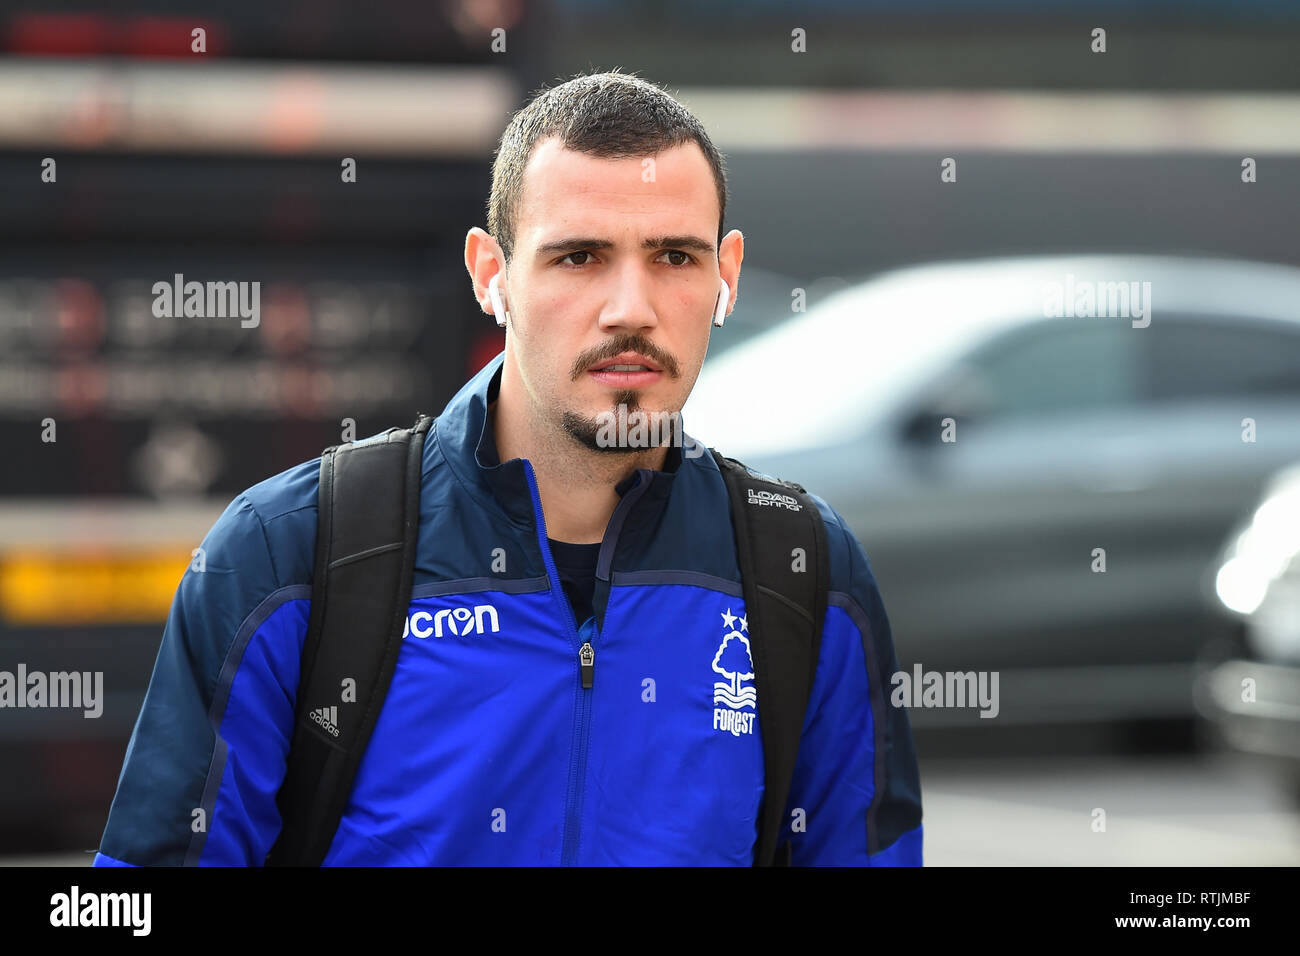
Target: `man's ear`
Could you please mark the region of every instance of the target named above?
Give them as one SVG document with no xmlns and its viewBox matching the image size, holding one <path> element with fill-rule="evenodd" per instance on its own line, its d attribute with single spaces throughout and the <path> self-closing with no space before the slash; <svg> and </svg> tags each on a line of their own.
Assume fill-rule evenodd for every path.
<svg viewBox="0 0 1300 956">
<path fill-rule="evenodd" d="M 497 240 L 480 227 L 472 227 L 467 234 L 465 244 L 465 264 L 470 277 L 474 296 L 485 313 L 496 315 L 502 314 L 493 308 L 489 286 L 493 276 L 502 275 L 499 285 L 504 285 L 505 257 Z M 504 296 L 504 287 L 500 290 Z"/>
<path fill-rule="evenodd" d="M 739 279 L 744 253 L 744 237 L 740 231 L 733 228 L 723 239 L 719 247 L 719 269 L 721 277 L 727 284 L 730 290 L 730 298 L 732 305 L 727 306 L 729 311 L 737 299 L 739 292 Z"/>
</svg>

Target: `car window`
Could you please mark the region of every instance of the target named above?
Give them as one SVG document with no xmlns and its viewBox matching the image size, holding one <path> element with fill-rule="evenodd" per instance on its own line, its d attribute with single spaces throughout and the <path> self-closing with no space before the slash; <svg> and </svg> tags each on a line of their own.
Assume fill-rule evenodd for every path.
<svg viewBox="0 0 1300 956">
<path fill-rule="evenodd" d="M 1161 323 L 1159 317 L 1142 333 L 1144 376 L 1149 399 L 1158 402 L 1240 395 L 1300 395 L 1300 326 L 1294 328 L 1252 320 L 1188 317 L 1171 318 Z"/>
<path fill-rule="evenodd" d="M 1070 411 L 1087 411 L 1133 405 L 1140 401 L 1137 340 L 1150 329 L 1135 329 L 1125 320 L 1084 318 L 1046 322 L 1009 332 L 972 353 L 964 364 L 970 378 L 962 388 L 980 418 L 1035 416 Z"/>
</svg>

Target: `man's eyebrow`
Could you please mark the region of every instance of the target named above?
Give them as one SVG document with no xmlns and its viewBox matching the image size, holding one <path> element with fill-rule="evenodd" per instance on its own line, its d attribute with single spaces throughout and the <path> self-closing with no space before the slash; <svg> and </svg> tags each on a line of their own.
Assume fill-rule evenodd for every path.
<svg viewBox="0 0 1300 956">
<path fill-rule="evenodd" d="M 586 237 L 569 237 L 556 240 L 549 241 L 538 246 L 537 253 L 539 257 L 581 249 L 585 250 L 612 249 L 615 244 L 612 240 Z M 648 237 L 642 243 L 642 249 L 651 250 L 670 248 L 691 250 L 702 253 L 711 253 L 715 251 L 715 244 L 699 237 L 686 235 L 687 236 L 670 236 Z"/>
</svg>

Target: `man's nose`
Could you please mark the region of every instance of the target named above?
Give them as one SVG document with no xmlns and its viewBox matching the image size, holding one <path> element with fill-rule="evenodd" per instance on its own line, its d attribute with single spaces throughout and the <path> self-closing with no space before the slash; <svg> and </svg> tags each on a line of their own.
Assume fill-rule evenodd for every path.
<svg viewBox="0 0 1300 956">
<path fill-rule="evenodd" d="M 601 330 L 612 331 L 623 330 L 634 331 L 654 328 L 658 322 L 651 295 L 651 279 L 640 266 L 629 265 L 610 277 L 610 285 L 599 318 Z"/>
</svg>

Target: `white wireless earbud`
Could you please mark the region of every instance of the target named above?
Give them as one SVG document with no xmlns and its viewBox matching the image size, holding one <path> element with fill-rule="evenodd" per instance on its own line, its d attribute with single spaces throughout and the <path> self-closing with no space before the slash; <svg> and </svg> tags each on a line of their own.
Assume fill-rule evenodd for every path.
<svg viewBox="0 0 1300 956">
<path fill-rule="evenodd" d="M 726 316 L 730 297 L 730 290 L 728 285 L 725 280 L 721 280 L 721 287 L 713 318 L 713 325 L 717 327 L 722 327 Z"/>
<path fill-rule="evenodd" d="M 510 314 L 505 308 L 498 284 L 500 274 L 498 273 L 491 278 L 488 287 L 488 292 L 496 322 L 499 327 L 505 328 Z"/>
</svg>

